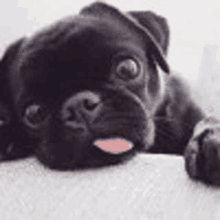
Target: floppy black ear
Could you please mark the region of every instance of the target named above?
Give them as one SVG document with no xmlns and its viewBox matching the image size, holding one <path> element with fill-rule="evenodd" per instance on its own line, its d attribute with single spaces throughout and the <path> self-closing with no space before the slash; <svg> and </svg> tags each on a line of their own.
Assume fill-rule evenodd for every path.
<svg viewBox="0 0 220 220">
<path fill-rule="evenodd" d="M 142 25 L 147 29 L 148 29 L 155 39 L 159 45 L 162 49 L 165 55 L 167 55 L 168 50 L 170 33 L 168 25 L 167 20 L 161 16 L 156 15 L 154 12 L 148 11 L 130 11 L 129 14 L 133 17 Z"/>
<path fill-rule="evenodd" d="M 146 39 L 146 42 L 150 42 L 150 48 L 148 43 L 147 53 L 148 52 L 158 64 L 166 73 L 170 72 L 168 64 L 166 60 L 166 56 L 168 44 L 168 33 L 167 36 L 167 43 L 162 33 L 163 32 L 160 26 L 159 17 L 148 12 L 144 12 L 137 13 L 139 12 L 134 12 L 124 13 L 113 7 L 102 2 L 96 2 L 87 7 L 84 8 L 80 13 L 84 15 L 95 16 L 101 19 L 109 20 L 121 23 L 121 25 L 125 25 L 135 32 L 140 34 L 143 39 Z M 158 27 L 154 27 L 155 24 Z M 167 29 L 168 31 L 168 26 Z"/>
<path fill-rule="evenodd" d="M 9 87 L 10 87 L 8 82 L 9 80 L 9 70 L 12 66 L 16 56 L 17 56 L 19 49 L 21 45 L 25 38 L 23 38 L 16 41 L 7 48 L 5 53 L 4 53 L 3 57 L 0 61 L 0 97 L 3 102 L 9 104 L 10 106 L 10 92 L 11 92 Z"/>
<path fill-rule="evenodd" d="M 21 46 L 25 39 L 26 38 L 22 38 L 9 45 L 9 46 L 6 50 L 1 61 L 1 67 L 3 70 L 7 69 L 8 64 L 13 62 L 13 61 L 18 53 L 19 50 Z"/>
</svg>

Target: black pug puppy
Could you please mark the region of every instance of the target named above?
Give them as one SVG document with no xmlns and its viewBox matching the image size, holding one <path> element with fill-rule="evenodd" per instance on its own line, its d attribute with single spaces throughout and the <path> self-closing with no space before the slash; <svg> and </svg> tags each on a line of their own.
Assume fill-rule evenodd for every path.
<svg viewBox="0 0 220 220">
<path fill-rule="evenodd" d="M 11 119 L 6 128 L 8 134 L 1 134 L 1 143 L 4 159 L 8 159 L 35 154 L 41 162 L 51 168 L 65 170 L 86 167 L 102 166 L 121 162 L 140 151 L 160 153 L 185 154 L 187 171 L 191 176 L 216 184 L 220 183 L 220 161 L 219 157 L 220 141 L 218 134 L 219 121 L 212 118 L 205 119 L 205 115 L 192 98 L 189 88 L 181 78 L 171 73 L 166 58 L 169 41 L 169 29 L 165 19 L 149 11 L 123 13 L 115 8 L 103 3 L 95 3 L 81 10 L 79 15 L 68 17 L 36 33 L 30 37 L 22 38 L 9 47 L 1 61 L 2 94 L 3 106 L 10 111 Z M 107 152 L 94 144 L 101 140 L 108 140 L 108 138 L 121 138 L 133 143 L 132 148 L 117 154 Z"/>
</svg>

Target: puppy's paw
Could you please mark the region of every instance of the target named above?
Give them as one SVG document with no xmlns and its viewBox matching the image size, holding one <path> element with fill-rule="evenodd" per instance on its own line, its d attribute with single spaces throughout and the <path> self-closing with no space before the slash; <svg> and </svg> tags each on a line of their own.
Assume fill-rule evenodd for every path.
<svg viewBox="0 0 220 220">
<path fill-rule="evenodd" d="M 5 105 L 3 105 L 0 100 L 0 161 L 12 160 L 28 156 L 32 153 L 34 149 L 30 139 L 27 136 L 18 124 L 13 121 L 12 118 L 11 112 L 7 109 Z"/>
<path fill-rule="evenodd" d="M 197 124 L 194 130 L 194 134 L 191 138 L 185 151 L 185 166 L 188 173 L 190 177 L 201 180 L 207 183 L 215 184 L 216 185 L 220 185 L 220 120 L 218 120 L 213 117 L 209 117 Z"/>
<path fill-rule="evenodd" d="M 14 139 L 11 128 L 10 124 L 6 123 L 4 120 L 0 119 L 0 161 L 10 160 L 11 159 L 15 157 L 15 150 L 17 147 L 15 146 Z"/>
<path fill-rule="evenodd" d="M 10 129 L 12 128 L 7 126 L 6 127 L 2 126 L 2 128 L 0 125 L 0 162 L 2 161 L 13 160 L 26 157 L 34 153 L 34 145 L 33 140 L 28 139 L 21 130 L 17 130 L 16 135 L 14 129 Z"/>
<path fill-rule="evenodd" d="M 5 160 L 8 156 L 6 155 L 10 155 L 14 146 L 14 145 L 12 141 L 13 140 L 11 132 L 11 125 L 10 127 L 11 121 L 11 112 L 7 109 L 5 105 L 2 104 L 2 102 L 0 102 L 0 161 Z"/>
</svg>

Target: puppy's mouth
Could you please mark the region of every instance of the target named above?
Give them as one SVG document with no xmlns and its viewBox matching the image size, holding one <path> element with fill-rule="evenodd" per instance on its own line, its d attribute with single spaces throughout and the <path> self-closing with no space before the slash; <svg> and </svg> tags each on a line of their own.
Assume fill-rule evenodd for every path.
<svg viewBox="0 0 220 220">
<path fill-rule="evenodd" d="M 61 170 L 68 170 L 88 168 L 102 167 L 104 166 L 116 164 L 123 162 L 132 157 L 137 151 L 139 144 L 131 141 L 125 138 L 119 137 L 111 137 L 107 138 L 98 138 L 91 142 L 86 144 L 85 148 L 76 150 L 75 152 L 72 151 L 73 145 L 70 143 L 56 143 L 46 144 L 45 147 L 38 148 L 38 153 L 37 151 L 38 158 L 43 164 L 52 169 Z M 58 152 L 53 149 L 65 149 Z"/>
<path fill-rule="evenodd" d="M 48 167 L 57 170 L 69 170 L 85 168 L 101 167 L 120 163 L 126 161 L 138 152 L 144 149 L 145 147 L 150 145 L 149 136 L 153 136 L 150 132 L 154 130 L 150 127 L 151 123 L 143 120 L 143 123 L 134 123 L 135 120 L 115 120 L 103 120 L 102 123 L 97 123 L 88 129 L 88 127 L 84 126 L 80 129 L 72 129 L 68 127 L 63 128 L 61 134 L 57 135 L 53 134 L 51 139 L 44 140 L 40 145 L 36 153 L 39 160 Z M 50 132 L 52 129 L 48 129 Z"/>
<path fill-rule="evenodd" d="M 64 167 L 65 171 L 66 169 L 77 168 L 91 168 L 100 167 L 117 164 L 126 161 L 134 155 L 136 154 L 140 145 L 139 143 L 134 143 L 130 141 L 127 139 L 119 137 L 114 137 L 110 138 L 98 139 L 93 142 L 87 150 L 83 157 L 78 161 L 80 162 L 74 162 L 71 167 L 71 163 L 68 164 L 69 168 Z M 62 169 L 62 165 L 61 167 L 60 165 L 58 169 Z"/>
</svg>

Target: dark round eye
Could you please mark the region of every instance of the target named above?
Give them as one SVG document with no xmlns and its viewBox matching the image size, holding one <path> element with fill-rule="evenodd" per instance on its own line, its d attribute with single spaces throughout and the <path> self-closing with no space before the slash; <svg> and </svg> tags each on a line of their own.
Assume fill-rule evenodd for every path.
<svg viewBox="0 0 220 220">
<path fill-rule="evenodd" d="M 32 128 L 39 128 L 41 125 L 45 120 L 47 115 L 45 110 L 41 105 L 35 104 L 31 104 L 33 105 L 28 106 L 25 111 L 24 120 L 27 125 Z"/>
<path fill-rule="evenodd" d="M 126 80 L 126 79 L 129 80 L 127 79 L 132 79 L 138 76 L 139 72 L 139 66 L 137 62 L 133 59 L 129 58 L 126 59 L 119 62 L 116 68 L 116 72 L 119 76 L 120 77 Z"/>
</svg>

